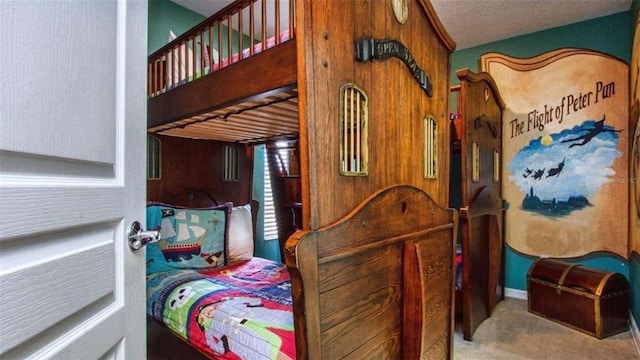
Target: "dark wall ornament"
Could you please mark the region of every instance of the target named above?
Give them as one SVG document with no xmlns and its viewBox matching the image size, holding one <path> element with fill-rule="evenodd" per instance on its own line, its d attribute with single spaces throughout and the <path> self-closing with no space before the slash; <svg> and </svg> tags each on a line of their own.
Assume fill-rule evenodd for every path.
<svg viewBox="0 0 640 360">
<path fill-rule="evenodd" d="M 377 60 L 385 60 L 392 57 L 395 57 L 403 61 L 422 89 L 424 90 L 428 97 L 432 97 L 433 93 L 433 88 L 425 72 L 419 67 L 414 58 L 406 46 L 399 41 L 391 39 L 381 40 L 372 38 L 368 38 L 355 43 L 355 56 L 357 61 L 363 62 Z"/>
</svg>

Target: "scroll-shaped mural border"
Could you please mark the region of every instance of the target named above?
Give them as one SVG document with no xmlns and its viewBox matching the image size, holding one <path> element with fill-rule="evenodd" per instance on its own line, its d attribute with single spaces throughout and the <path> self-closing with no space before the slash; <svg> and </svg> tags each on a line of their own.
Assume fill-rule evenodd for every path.
<svg viewBox="0 0 640 360">
<path fill-rule="evenodd" d="M 633 133 L 629 123 L 629 91 L 628 64 L 610 55 L 586 49 L 563 48 L 529 58 L 517 58 L 497 53 L 484 54 L 480 60 L 481 70 L 491 74 L 507 106 L 503 114 L 503 196 L 508 201 L 506 242 L 515 250 L 526 255 L 572 258 L 600 251 L 610 252 L 626 258 L 628 254 L 628 202 L 611 199 L 629 199 L 629 140 Z"/>
<path fill-rule="evenodd" d="M 632 181 L 630 185 L 630 194 L 629 229 L 629 258 L 633 260 L 633 253 L 636 252 L 636 260 L 640 254 L 640 152 L 640 50 L 640 16 L 636 20 L 631 59 L 630 74 L 630 84 L 631 88 L 630 95 L 630 129 L 634 130 L 631 150 L 630 171 Z"/>
</svg>

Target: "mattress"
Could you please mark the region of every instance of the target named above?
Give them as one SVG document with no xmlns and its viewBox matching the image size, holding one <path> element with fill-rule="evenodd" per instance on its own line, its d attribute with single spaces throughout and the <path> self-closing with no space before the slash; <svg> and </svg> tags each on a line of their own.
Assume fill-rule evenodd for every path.
<svg viewBox="0 0 640 360">
<path fill-rule="evenodd" d="M 255 257 L 250 260 L 236 263 L 222 268 L 202 270 L 182 269 L 155 273 L 147 275 L 147 314 L 204 354 L 215 359 L 295 359 L 295 345 L 290 278 L 285 265 L 265 259 Z"/>
</svg>

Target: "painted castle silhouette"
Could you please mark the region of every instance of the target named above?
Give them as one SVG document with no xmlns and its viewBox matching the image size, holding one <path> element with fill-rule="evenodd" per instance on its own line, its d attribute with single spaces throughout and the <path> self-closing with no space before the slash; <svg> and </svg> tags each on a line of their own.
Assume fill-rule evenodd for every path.
<svg viewBox="0 0 640 360">
<path fill-rule="evenodd" d="M 569 214 L 571 211 L 581 209 L 591 205 L 585 196 L 571 196 L 565 201 L 560 201 L 555 198 L 548 200 L 542 200 L 534 194 L 533 186 L 532 186 L 529 193 L 525 197 L 522 204 L 522 209 L 535 212 L 545 215 L 560 216 Z"/>
</svg>

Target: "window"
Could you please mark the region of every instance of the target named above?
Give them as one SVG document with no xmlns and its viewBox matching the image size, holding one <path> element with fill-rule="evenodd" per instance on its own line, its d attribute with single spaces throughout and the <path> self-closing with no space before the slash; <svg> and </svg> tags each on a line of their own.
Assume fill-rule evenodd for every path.
<svg viewBox="0 0 640 360">
<path fill-rule="evenodd" d="M 473 141 L 472 146 L 472 179 L 470 179 L 474 182 L 478 182 L 480 179 L 480 153 L 479 144 L 475 141 Z"/>
<path fill-rule="evenodd" d="M 349 83 L 342 86 L 340 90 L 341 113 L 340 116 L 341 121 L 340 126 L 340 174 L 344 176 L 364 176 L 368 175 L 368 100 L 366 94 L 354 84 Z"/>
<path fill-rule="evenodd" d="M 273 163 L 276 167 L 275 171 L 278 177 L 295 178 L 299 176 L 297 148 L 296 141 L 289 141 L 285 140 L 276 142 L 274 146 L 270 145 L 265 146 L 264 159 L 264 233 L 265 231 L 264 239 L 269 240 L 279 238 L 276 214 L 269 165 L 269 157 L 272 156 Z"/>
<path fill-rule="evenodd" d="M 151 136 L 147 136 L 147 180 L 156 180 L 160 179 L 160 141 L 158 138 Z"/>
<path fill-rule="evenodd" d="M 264 240 L 270 240 L 278 238 L 277 226 L 274 203 L 273 199 L 270 175 L 268 161 L 268 157 L 266 153 L 266 146 L 265 148 L 264 159 L 263 164 L 264 162 L 264 203 L 263 207 L 264 221 L 263 231 L 264 229 Z"/>
<path fill-rule="evenodd" d="M 224 148 L 223 171 L 222 177 L 223 181 L 239 181 L 238 156 L 238 148 L 234 146 L 230 145 L 225 145 Z"/>
<path fill-rule="evenodd" d="M 423 133 L 424 141 L 424 177 L 427 179 L 437 179 L 438 157 L 437 149 L 438 145 L 438 129 L 436 119 L 431 116 L 426 116 L 423 121 L 424 125 L 424 135 Z"/>
</svg>

